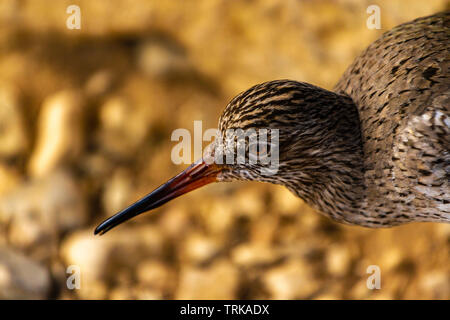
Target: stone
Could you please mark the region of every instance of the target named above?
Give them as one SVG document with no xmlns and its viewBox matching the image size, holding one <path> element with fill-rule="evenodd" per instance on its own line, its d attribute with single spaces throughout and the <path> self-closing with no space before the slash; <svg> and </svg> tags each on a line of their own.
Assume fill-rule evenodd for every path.
<svg viewBox="0 0 450 320">
<path fill-rule="evenodd" d="M 131 289 L 127 287 L 120 286 L 112 289 L 109 294 L 109 299 L 114 300 L 130 300 L 135 298 L 133 294 Z"/>
<path fill-rule="evenodd" d="M 300 213 L 304 202 L 298 197 L 294 195 L 294 194 L 284 187 L 276 186 L 273 191 L 273 197 L 272 195 L 273 203 L 273 209 L 278 211 L 283 215 L 295 215 Z"/>
<path fill-rule="evenodd" d="M 48 298 L 51 286 L 50 274 L 46 268 L 20 253 L 20 252 L 1 246 L 0 249 L 0 299 L 44 299 Z"/>
<path fill-rule="evenodd" d="M 318 280 L 315 277 L 312 270 L 312 266 L 298 259 L 290 259 L 281 265 L 270 269 L 264 275 L 262 280 L 266 289 L 270 295 L 270 299 L 305 299 L 313 295 L 320 288 Z"/>
<path fill-rule="evenodd" d="M 351 258 L 351 254 L 349 250 L 349 246 L 345 245 L 333 245 L 327 249 L 326 254 L 326 266 L 329 274 L 334 276 L 341 277 L 345 276 L 350 270 L 352 260 Z"/>
<path fill-rule="evenodd" d="M 138 300 L 159 300 L 163 298 L 163 295 L 159 291 L 145 287 L 140 286 L 136 287 L 129 287 L 119 286 L 114 288 L 110 292 L 109 299 L 114 300 L 131 300 L 129 299 Z"/>
<path fill-rule="evenodd" d="M 106 283 L 100 281 L 94 280 L 90 281 L 82 281 L 82 283 L 80 289 L 74 289 L 74 290 L 76 294 L 80 299 L 89 300 L 102 300 L 107 298 L 108 296 L 108 288 L 106 284 Z"/>
<path fill-rule="evenodd" d="M 112 70 L 103 69 L 95 72 L 90 76 L 85 86 L 85 91 L 87 96 L 93 98 L 98 98 L 103 96 L 110 92 L 116 82 Z"/>
<path fill-rule="evenodd" d="M 263 200 L 263 196 L 261 192 L 256 188 L 243 187 L 235 196 L 235 199 L 233 203 L 233 208 L 235 212 L 242 216 L 245 216 L 250 218 L 254 218 L 262 214 L 265 210 Z"/>
<path fill-rule="evenodd" d="M 247 267 L 264 266 L 272 264 L 280 258 L 280 255 L 276 248 L 263 244 L 257 242 L 255 243 L 244 243 L 234 248 L 231 254 L 232 260 L 235 264 L 240 265 Z"/>
<path fill-rule="evenodd" d="M 218 237 L 209 237 L 202 234 L 198 232 L 193 232 L 187 236 L 183 243 L 181 251 L 182 253 L 183 261 L 187 261 L 191 263 L 195 263 L 200 264 L 208 261 L 214 258 L 218 253 L 221 247 Z"/>
<path fill-rule="evenodd" d="M 236 217 L 235 213 L 230 205 L 230 201 L 225 199 L 217 199 L 215 198 L 210 201 L 205 201 L 199 205 L 200 209 L 199 214 L 207 230 L 212 234 L 219 235 L 229 233 L 233 226 Z"/>
<path fill-rule="evenodd" d="M 28 172 L 33 177 L 40 177 L 44 176 L 56 168 L 77 158 L 81 154 L 83 143 L 83 135 L 82 124 L 84 104 L 84 100 L 83 96 L 79 91 L 73 90 L 64 90 L 47 97 L 43 103 L 38 119 L 37 130 L 37 140 L 28 165 Z"/>
<path fill-rule="evenodd" d="M 404 255 L 399 248 L 395 247 L 391 247 L 386 249 L 383 253 L 381 257 L 380 266 L 381 269 L 388 271 L 393 270 L 399 266 L 404 259 Z"/>
<path fill-rule="evenodd" d="M 104 186 L 104 190 L 102 198 L 103 207 L 108 216 L 112 215 L 118 212 L 123 209 L 127 206 L 131 204 L 130 195 L 133 189 L 132 182 L 132 178 L 128 170 L 124 169 L 116 169 L 113 173 L 111 177 L 105 182 Z"/>
<path fill-rule="evenodd" d="M 182 74 L 185 74 L 191 68 L 187 59 L 182 49 L 175 44 L 168 41 L 150 39 L 144 42 L 138 49 L 138 65 L 143 72 L 151 77 L 161 78 L 165 78 Z"/>
<path fill-rule="evenodd" d="M 99 113 L 100 123 L 99 141 L 104 149 L 109 152 L 125 158 L 132 157 L 135 149 L 142 144 L 147 134 L 149 128 L 148 115 L 148 109 L 131 102 L 129 97 L 118 95 L 108 97 L 104 103 L 100 107 Z"/>
<path fill-rule="evenodd" d="M 161 291 L 145 287 L 139 286 L 134 289 L 135 298 L 139 300 L 160 300 L 164 298 L 164 296 Z"/>
<path fill-rule="evenodd" d="M 78 231 L 71 234 L 63 241 L 60 251 L 64 262 L 67 266 L 72 265 L 78 266 L 80 268 L 82 283 L 82 287 L 87 282 L 103 280 L 106 272 L 107 272 L 107 264 L 111 254 L 112 248 L 111 239 L 106 239 L 98 237 L 94 237 L 92 230 L 86 230 L 84 231 Z"/>
<path fill-rule="evenodd" d="M 22 182 L 22 178 L 18 170 L 15 168 L 11 166 L 7 166 L 0 163 L 0 197 L 2 197 L 2 195 L 7 194 L 13 190 Z M 1 213 L 0 216 L 1 218 Z"/>
<path fill-rule="evenodd" d="M 175 282 L 175 275 L 173 270 L 167 265 L 158 260 L 151 259 L 149 260 L 145 260 L 139 263 L 136 270 L 137 281 L 140 285 L 158 290 L 160 292 L 168 292 L 174 288 Z"/>
<path fill-rule="evenodd" d="M 151 258 L 156 258 L 160 256 L 164 247 L 164 240 L 158 229 L 149 225 L 139 226 L 141 227 L 127 228 L 122 227 L 102 236 L 93 236 L 93 228 L 76 232 L 69 235 L 64 241 L 61 248 L 61 255 L 66 265 L 78 265 L 82 274 L 82 283 L 92 281 L 118 280 L 118 274 L 123 274 L 119 271 L 127 270 L 134 267 L 143 260 Z"/>
<path fill-rule="evenodd" d="M 239 276 L 238 270 L 231 264 L 223 259 L 215 262 L 207 268 L 203 268 L 188 266 L 183 266 L 181 270 L 179 283 L 175 295 L 175 299 L 197 299 L 201 300 L 220 299 L 236 299 L 236 295 L 239 282 L 238 278 Z"/>
<path fill-rule="evenodd" d="M 161 216 L 159 222 L 159 226 L 165 235 L 175 240 L 181 237 L 186 233 L 191 232 L 191 226 L 189 222 L 190 217 L 185 207 L 181 205 L 174 204 L 174 205 L 168 208 Z"/>
<path fill-rule="evenodd" d="M 9 158 L 20 156 L 24 154 L 27 150 L 29 143 L 26 130 L 25 123 L 21 108 L 19 95 L 16 89 L 12 86 L 0 83 L 0 157 Z"/>
<path fill-rule="evenodd" d="M 275 237 L 278 230 L 278 216 L 271 213 L 269 213 L 252 222 L 250 226 L 250 237 L 251 241 L 256 242 L 263 244 L 268 244 L 272 243 Z"/>
<path fill-rule="evenodd" d="M 57 170 L 48 176 L 30 181 L 20 185 L 9 193 L 0 198 L 0 220 L 9 223 L 9 239 L 12 244 L 22 248 L 35 247 L 39 244 L 48 245 L 51 243 L 56 243 L 58 236 L 65 232 L 73 230 L 82 226 L 87 222 L 87 214 L 85 201 L 77 183 L 74 179 L 68 172 L 61 170 Z"/>
<path fill-rule="evenodd" d="M 442 270 L 442 271 L 431 272 L 427 273 L 421 277 L 419 282 L 420 288 L 423 292 L 422 294 L 427 297 L 431 299 L 441 299 L 446 300 L 450 295 L 450 276 L 448 268 L 446 271 Z"/>
</svg>

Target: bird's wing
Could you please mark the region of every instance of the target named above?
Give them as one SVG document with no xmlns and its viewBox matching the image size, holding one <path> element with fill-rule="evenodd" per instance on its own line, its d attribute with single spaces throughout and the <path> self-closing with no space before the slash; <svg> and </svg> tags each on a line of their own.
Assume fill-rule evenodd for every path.
<svg viewBox="0 0 450 320">
<path fill-rule="evenodd" d="M 393 172 L 397 181 L 409 181 L 412 193 L 411 196 L 418 198 L 427 199 L 428 206 L 432 206 L 437 209 L 450 220 L 450 93 L 444 93 L 433 99 L 431 105 L 425 108 L 424 112 L 418 115 L 412 115 L 400 133 L 395 139 L 393 151 L 393 157 L 398 160 Z"/>
</svg>

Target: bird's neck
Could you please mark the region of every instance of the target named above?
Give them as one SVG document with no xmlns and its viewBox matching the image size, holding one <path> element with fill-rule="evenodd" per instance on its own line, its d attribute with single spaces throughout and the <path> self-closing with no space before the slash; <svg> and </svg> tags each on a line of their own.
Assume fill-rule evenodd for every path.
<svg viewBox="0 0 450 320">
<path fill-rule="evenodd" d="M 333 93 L 331 97 L 332 102 L 326 99 L 322 102 L 323 111 L 326 115 L 325 122 L 322 114 L 319 119 L 311 119 L 320 122 L 320 126 L 316 127 L 314 136 L 306 135 L 297 139 L 299 145 L 294 148 L 296 155 L 291 157 L 297 161 L 294 167 L 298 170 L 295 174 L 296 179 L 287 181 L 286 186 L 309 204 L 330 217 L 343 222 L 351 222 L 359 216 L 364 198 L 364 183 L 363 152 L 360 127 L 360 122 L 357 108 L 349 97 L 344 96 Z M 299 131 L 300 135 L 305 134 Z"/>
</svg>

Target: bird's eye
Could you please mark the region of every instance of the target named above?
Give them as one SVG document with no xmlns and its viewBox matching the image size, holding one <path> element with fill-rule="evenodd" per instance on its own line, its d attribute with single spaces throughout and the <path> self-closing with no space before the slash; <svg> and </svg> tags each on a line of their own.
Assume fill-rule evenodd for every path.
<svg viewBox="0 0 450 320">
<path fill-rule="evenodd" d="M 249 158 L 249 162 L 251 163 L 255 163 L 259 160 L 260 161 L 264 158 L 266 158 L 268 154 L 268 149 L 269 147 L 268 142 L 264 142 L 260 141 L 261 142 L 254 142 L 249 144 L 248 152 Z"/>
<path fill-rule="evenodd" d="M 267 154 L 267 144 L 265 143 L 261 143 L 263 144 L 259 144 L 258 152 L 258 156 L 260 154 Z"/>
</svg>

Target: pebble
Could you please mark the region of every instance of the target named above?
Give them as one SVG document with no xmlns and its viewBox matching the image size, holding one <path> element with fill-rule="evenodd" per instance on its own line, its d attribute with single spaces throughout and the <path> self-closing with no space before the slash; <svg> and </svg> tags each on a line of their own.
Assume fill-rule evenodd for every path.
<svg viewBox="0 0 450 320">
<path fill-rule="evenodd" d="M 22 182 L 22 178 L 18 170 L 11 166 L 7 166 L 0 163 L 0 197 L 1 199 L 2 195 L 7 194 L 13 190 Z M 1 214 L 0 212 L 0 216 L 1 218 Z"/>
<path fill-rule="evenodd" d="M 313 295 L 319 288 L 319 283 L 314 276 L 311 265 L 298 259 L 290 259 L 281 265 L 270 269 L 264 274 L 262 280 L 266 289 L 270 295 L 270 299 L 306 299 Z"/>
<path fill-rule="evenodd" d="M 83 226 L 87 220 L 87 214 L 85 201 L 83 195 L 81 194 L 77 183 L 69 173 L 63 170 L 58 170 L 49 175 L 21 184 L 9 193 L 0 198 L 0 221 L 4 221 L 9 223 L 9 239 L 12 244 L 23 248 L 34 247 L 38 244 L 45 245 L 55 244 L 59 236 L 63 233 Z"/>
<path fill-rule="evenodd" d="M 442 271 L 439 270 L 435 272 L 430 272 L 422 276 L 419 282 L 420 287 L 422 291 L 423 296 L 431 297 L 429 298 L 434 299 L 440 299 L 447 300 L 450 296 L 450 273 L 448 269 L 446 271 L 442 270 Z"/>
<path fill-rule="evenodd" d="M 326 259 L 325 257 L 328 273 L 334 276 L 341 277 L 345 276 L 350 270 L 351 263 L 352 261 L 349 246 L 345 245 L 334 245 L 329 247 L 326 253 Z"/>
<path fill-rule="evenodd" d="M 56 93 L 46 98 L 40 111 L 37 123 L 37 140 L 28 164 L 28 172 L 33 177 L 42 177 L 48 174 L 53 170 L 58 167 L 77 158 L 80 154 L 82 150 L 83 141 L 82 118 L 83 120 L 84 99 L 81 92 L 74 90 L 64 90 Z"/>
<path fill-rule="evenodd" d="M 48 298 L 51 285 L 50 275 L 47 269 L 41 265 L 30 259 L 21 253 L 12 249 L 1 246 L 0 249 L 0 299 L 44 299 Z"/>
<path fill-rule="evenodd" d="M 143 261 L 138 264 L 136 271 L 137 280 L 140 285 L 155 289 L 161 292 L 169 292 L 174 289 L 175 281 L 175 276 L 174 272 L 170 266 L 161 262 L 161 261 L 149 259 Z"/>
<path fill-rule="evenodd" d="M 0 157 L 10 158 L 19 156 L 26 152 L 29 144 L 25 123 L 21 108 L 19 95 L 16 89 L 10 85 L 0 84 Z"/>
<path fill-rule="evenodd" d="M 280 255 L 276 248 L 263 244 L 257 242 L 252 244 L 251 242 L 242 244 L 234 248 L 231 254 L 232 261 L 236 264 L 241 266 L 250 267 L 265 266 L 269 265 L 273 263 L 280 258 Z"/>
<path fill-rule="evenodd" d="M 107 98 L 105 102 L 100 107 L 99 115 L 100 121 L 99 143 L 101 144 L 102 148 L 111 153 L 126 159 L 134 156 L 134 152 L 144 141 L 147 135 L 150 126 L 148 116 L 149 112 L 148 107 L 133 103 L 132 98 L 121 95 L 114 95 Z"/>
<path fill-rule="evenodd" d="M 118 212 L 127 206 L 131 204 L 132 200 L 130 199 L 133 189 L 132 183 L 132 179 L 131 175 L 129 171 L 125 169 L 116 169 L 113 173 L 111 177 L 107 178 L 107 179 L 104 185 L 105 186 L 102 198 L 103 207 L 105 212 L 108 216 L 112 215 Z"/>
<path fill-rule="evenodd" d="M 301 211 L 303 205 L 304 207 L 304 202 L 298 197 L 294 195 L 294 194 L 284 187 L 276 186 L 273 191 L 273 209 L 279 212 L 283 215 L 291 216 L 298 215 Z"/>
<path fill-rule="evenodd" d="M 137 227 L 117 229 L 103 236 L 93 236 L 93 228 L 73 233 L 65 239 L 62 245 L 61 254 L 63 259 L 67 265 L 76 265 L 80 267 L 83 278 L 87 281 L 102 281 L 116 279 L 119 271 L 129 268 L 134 268 L 139 262 L 152 257 L 156 258 L 160 256 L 164 247 L 164 240 L 158 229 L 149 225 L 146 225 Z"/>
<path fill-rule="evenodd" d="M 95 72 L 90 76 L 85 86 L 86 95 L 93 98 L 97 98 L 101 97 L 105 95 L 111 91 L 116 81 L 112 71 L 107 69 L 103 69 Z"/>
<path fill-rule="evenodd" d="M 221 243 L 220 238 L 216 237 L 209 237 L 197 232 L 188 235 L 186 239 L 184 239 L 182 247 L 180 251 L 182 252 L 182 261 L 188 261 L 194 263 L 200 264 L 208 261 L 215 257 L 219 252 L 221 248 Z"/>
<path fill-rule="evenodd" d="M 175 299 L 216 299 L 220 300 L 225 299 L 236 299 L 236 295 L 239 283 L 239 274 L 236 268 L 226 260 L 218 260 L 208 267 L 207 268 L 203 268 L 188 266 L 183 266 L 180 273 L 179 283 L 175 295 Z"/>
<path fill-rule="evenodd" d="M 146 41 L 138 48 L 138 65 L 143 72 L 151 77 L 161 78 L 165 78 L 177 75 L 183 74 L 189 71 L 190 67 L 189 63 L 182 49 L 173 44 L 163 40 L 160 41 L 151 39 L 151 40 Z"/>
</svg>

